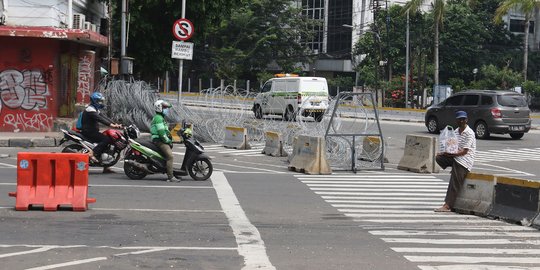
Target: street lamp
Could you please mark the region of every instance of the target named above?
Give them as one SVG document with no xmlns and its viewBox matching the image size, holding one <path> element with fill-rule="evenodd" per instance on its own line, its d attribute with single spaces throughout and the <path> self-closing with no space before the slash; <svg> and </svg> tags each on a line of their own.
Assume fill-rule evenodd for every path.
<svg viewBox="0 0 540 270">
<path fill-rule="evenodd" d="M 478 69 L 476 68 L 474 68 L 472 72 L 473 72 L 474 80 L 475 83 L 476 81 L 476 76 L 478 72 Z"/>
</svg>

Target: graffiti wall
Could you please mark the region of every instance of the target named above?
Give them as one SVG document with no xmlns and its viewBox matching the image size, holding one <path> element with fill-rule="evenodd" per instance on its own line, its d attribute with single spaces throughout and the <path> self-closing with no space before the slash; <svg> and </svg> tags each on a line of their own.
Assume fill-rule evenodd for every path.
<svg viewBox="0 0 540 270">
<path fill-rule="evenodd" d="M 77 97 L 76 99 L 77 103 L 81 103 L 88 104 L 90 95 L 93 91 L 94 86 L 95 62 L 95 52 L 93 51 L 85 50 L 80 53 L 78 69 L 78 76 Z"/>
<path fill-rule="evenodd" d="M 0 60 L 0 106 L 0 131 L 28 132 L 33 131 L 51 131 L 53 127 L 53 121 L 57 115 L 56 92 L 55 88 L 57 75 L 55 56 L 58 51 L 58 43 L 52 40 L 27 38 L 11 39 L 6 43 L 6 37 L 1 37 L 0 42 Z"/>
</svg>

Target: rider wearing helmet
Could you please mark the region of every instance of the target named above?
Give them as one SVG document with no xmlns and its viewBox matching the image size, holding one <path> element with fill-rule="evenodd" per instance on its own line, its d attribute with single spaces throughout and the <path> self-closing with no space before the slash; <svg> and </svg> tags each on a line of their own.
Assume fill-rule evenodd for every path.
<svg viewBox="0 0 540 270">
<path fill-rule="evenodd" d="M 111 142 L 110 138 L 106 136 L 99 131 L 99 122 L 109 127 L 114 128 L 120 128 L 123 126 L 115 123 L 100 113 L 100 109 L 104 109 L 104 102 L 105 100 L 104 95 L 98 92 L 94 92 L 90 97 L 90 103 L 83 112 L 82 117 L 82 128 L 81 132 L 83 136 L 84 136 L 92 142 L 99 144 L 93 149 L 93 156 L 90 157 L 95 161 L 101 158 L 101 154 L 105 149 Z M 110 169 L 104 168 L 104 172 L 110 172 Z"/>
<path fill-rule="evenodd" d="M 168 127 L 168 123 L 166 122 L 165 117 L 172 106 L 169 102 L 162 100 L 158 100 L 154 103 L 154 107 L 156 114 L 152 120 L 150 132 L 152 141 L 161 151 L 164 155 L 166 159 L 166 165 L 167 181 L 169 182 L 182 180 L 180 179 L 176 179 L 173 174 L 173 164 L 172 141 L 172 137 Z"/>
</svg>

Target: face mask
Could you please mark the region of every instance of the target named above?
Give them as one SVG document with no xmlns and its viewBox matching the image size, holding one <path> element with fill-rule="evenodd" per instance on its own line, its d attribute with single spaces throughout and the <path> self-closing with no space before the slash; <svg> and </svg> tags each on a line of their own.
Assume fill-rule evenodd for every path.
<svg viewBox="0 0 540 270">
<path fill-rule="evenodd" d="M 170 109 L 167 108 L 163 109 L 163 113 L 164 115 L 168 115 L 169 111 L 169 110 Z"/>
</svg>

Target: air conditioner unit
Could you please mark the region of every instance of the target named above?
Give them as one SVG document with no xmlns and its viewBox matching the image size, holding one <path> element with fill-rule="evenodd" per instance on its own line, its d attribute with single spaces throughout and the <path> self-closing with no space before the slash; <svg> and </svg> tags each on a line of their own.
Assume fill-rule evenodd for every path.
<svg viewBox="0 0 540 270">
<path fill-rule="evenodd" d="M 93 24 L 90 25 L 90 30 L 94 32 L 97 32 L 97 25 Z"/>
<path fill-rule="evenodd" d="M 91 30 L 91 23 L 89 22 L 84 22 L 84 26 L 83 29 L 86 30 Z"/>
<path fill-rule="evenodd" d="M 84 14 L 76 13 L 73 14 L 73 19 L 71 28 L 74 29 L 82 29 L 84 28 L 85 16 Z"/>
</svg>

